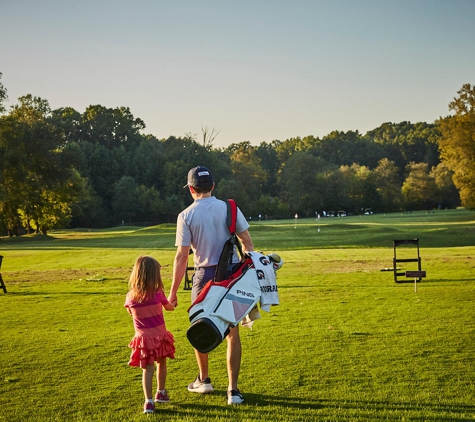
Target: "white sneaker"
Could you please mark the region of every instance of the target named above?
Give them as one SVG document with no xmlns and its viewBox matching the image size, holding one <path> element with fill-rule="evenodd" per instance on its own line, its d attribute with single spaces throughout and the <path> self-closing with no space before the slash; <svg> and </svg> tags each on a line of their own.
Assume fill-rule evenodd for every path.
<svg viewBox="0 0 475 422">
<path fill-rule="evenodd" d="M 227 392 L 228 400 L 228 405 L 236 404 L 240 404 L 244 402 L 244 399 L 239 390 L 232 390 Z"/>
<path fill-rule="evenodd" d="M 204 394 L 213 392 L 214 390 L 209 377 L 202 380 L 201 381 L 199 373 L 196 379 L 196 380 L 188 385 L 188 391 L 198 393 Z"/>
</svg>

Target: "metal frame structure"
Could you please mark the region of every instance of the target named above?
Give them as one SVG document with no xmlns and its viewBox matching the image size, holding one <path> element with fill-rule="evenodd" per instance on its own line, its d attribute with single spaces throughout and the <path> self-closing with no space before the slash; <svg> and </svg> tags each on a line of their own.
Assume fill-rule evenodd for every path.
<svg viewBox="0 0 475 422">
<path fill-rule="evenodd" d="M 4 293 L 7 293 L 7 290 L 2 277 L 1 272 L 0 274 L 0 287 L 3 289 Z M 0 269 L 2 264 L 3 258 L 4 257 L 0 255 Z"/>
<path fill-rule="evenodd" d="M 414 239 L 393 240 L 393 246 L 394 252 L 393 263 L 394 281 L 397 283 L 403 283 L 412 282 L 412 280 L 408 280 L 406 273 L 406 271 L 401 271 L 397 268 L 397 264 L 400 263 L 417 262 L 417 269 L 420 273 L 421 269 L 421 260 L 419 248 L 419 238 Z M 417 250 L 417 258 L 397 258 L 396 249 L 402 245 L 412 245 L 416 246 Z M 421 277 L 417 278 L 416 277 L 416 281 L 422 281 Z M 399 277 L 404 277 L 404 279 L 400 279 Z"/>
</svg>

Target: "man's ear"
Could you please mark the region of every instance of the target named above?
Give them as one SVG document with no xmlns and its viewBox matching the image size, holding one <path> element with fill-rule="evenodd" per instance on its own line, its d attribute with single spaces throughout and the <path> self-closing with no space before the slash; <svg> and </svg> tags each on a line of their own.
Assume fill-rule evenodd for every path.
<svg viewBox="0 0 475 422">
<path fill-rule="evenodd" d="M 194 187 L 189 185 L 189 187 L 188 185 L 191 194 L 192 194 L 196 193 Z"/>
<path fill-rule="evenodd" d="M 213 191 L 215 187 L 215 183 L 213 181 L 213 184 L 211 190 L 212 191 Z"/>
</svg>

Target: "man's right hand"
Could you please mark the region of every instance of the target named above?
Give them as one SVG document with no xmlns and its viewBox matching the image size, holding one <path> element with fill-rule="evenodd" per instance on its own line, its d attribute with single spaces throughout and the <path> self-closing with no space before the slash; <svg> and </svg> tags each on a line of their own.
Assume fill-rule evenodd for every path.
<svg viewBox="0 0 475 422">
<path fill-rule="evenodd" d="M 170 293 L 168 297 L 168 301 L 174 305 L 176 307 L 178 306 L 178 302 L 177 298 L 176 293 Z"/>
<path fill-rule="evenodd" d="M 184 277 L 187 268 L 190 246 L 179 246 L 175 255 L 173 269 L 172 282 L 168 299 L 169 302 L 176 301 L 177 307 L 178 303 L 176 293 L 178 290 Z"/>
</svg>

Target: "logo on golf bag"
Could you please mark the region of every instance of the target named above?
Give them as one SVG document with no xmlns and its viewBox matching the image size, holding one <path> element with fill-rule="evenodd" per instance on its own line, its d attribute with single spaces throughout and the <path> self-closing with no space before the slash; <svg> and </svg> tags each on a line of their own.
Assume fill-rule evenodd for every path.
<svg viewBox="0 0 475 422">
<path fill-rule="evenodd" d="M 237 290 L 236 292 L 237 294 L 241 294 L 241 295 L 253 298 L 255 297 L 255 295 L 249 292 L 241 291 L 242 290 Z"/>
<path fill-rule="evenodd" d="M 277 285 L 270 285 L 266 286 L 261 286 L 260 289 L 262 293 L 267 293 L 278 292 L 278 290 Z"/>
<path fill-rule="evenodd" d="M 258 278 L 258 280 L 261 280 L 265 279 L 265 275 L 263 271 L 262 270 L 256 269 L 256 274 Z"/>
<path fill-rule="evenodd" d="M 195 336 L 195 341 L 199 342 L 209 337 L 211 337 L 212 333 L 211 331 L 207 330 L 205 331 L 202 332 L 202 333 Z"/>
<path fill-rule="evenodd" d="M 261 256 L 259 259 L 259 260 L 262 264 L 263 265 L 265 266 L 270 265 L 270 262 L 267 256 Z"/>
</svg>

